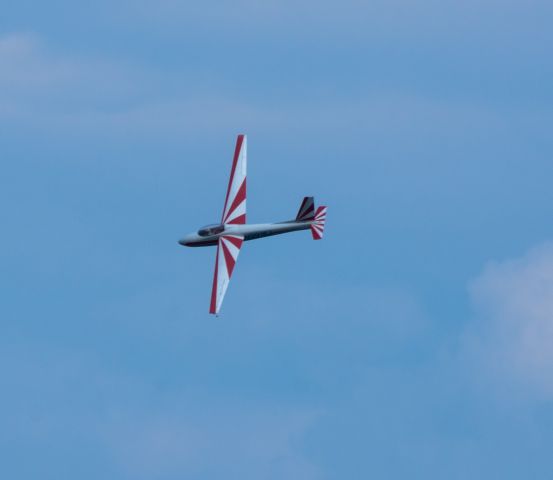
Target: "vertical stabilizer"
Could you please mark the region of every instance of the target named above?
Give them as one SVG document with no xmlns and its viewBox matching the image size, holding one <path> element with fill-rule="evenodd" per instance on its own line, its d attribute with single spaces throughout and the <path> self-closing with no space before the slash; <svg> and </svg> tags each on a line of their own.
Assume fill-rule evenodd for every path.
<svg viewBox="0 0 553 480">
<path fill-rule="evenodd" d="M 314 219 L 314 197 L 304 197 L 296 218 L 296 221 L 310 221 Z"/>
</svg>

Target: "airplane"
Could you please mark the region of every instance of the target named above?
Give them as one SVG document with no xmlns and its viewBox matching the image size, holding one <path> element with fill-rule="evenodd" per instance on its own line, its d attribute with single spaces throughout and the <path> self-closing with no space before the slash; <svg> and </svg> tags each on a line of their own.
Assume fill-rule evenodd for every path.
<svg viewBox="0 0 553 480">
<path fill-rule="evenodd" d="M 243 242 L 255 239 L 302 230 L 310 230 L 314 240 L 322 239 L 325 225 L 327 206 L 320 206 L 315 210 L 314 197 L 305 197 L 301 203 L 296 219 L 277 223 L 246 224 L 246 184 L 247 162 L 247 140 L 246 135 L 240 134 L 237 139 L 222 217 L 220 223 L 207 225 L 196 232 L 188 234 L 178 241 L 180 245 L 192 247 L 217 246 L 215 265 L 209 313 L 218 315 Z"/>
</svg>

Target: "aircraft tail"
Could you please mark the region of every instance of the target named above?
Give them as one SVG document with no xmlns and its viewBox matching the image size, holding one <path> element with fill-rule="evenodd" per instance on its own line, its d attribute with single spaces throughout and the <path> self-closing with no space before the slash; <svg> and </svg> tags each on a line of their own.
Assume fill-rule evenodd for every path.
<svg viewBox="0 0 553 480">
<path fill-rule="evenodd" d="M 311 225 L 311 230 L 312 236 L 314 240 L 318 240 L 322 239 L 325 225 L 327 208 L 326 206 L 319 206 L 316 211 L 314 215 L 313 221 Z"/>
<path fill-rule="evenodd" d="M 312 221 L 314 218 L 314 214 L 315 210 L 314 205 L 314 197 L 304 197 L 301 205 L 295 220 L 300 222 L 305 221 Z"/>
</svg>

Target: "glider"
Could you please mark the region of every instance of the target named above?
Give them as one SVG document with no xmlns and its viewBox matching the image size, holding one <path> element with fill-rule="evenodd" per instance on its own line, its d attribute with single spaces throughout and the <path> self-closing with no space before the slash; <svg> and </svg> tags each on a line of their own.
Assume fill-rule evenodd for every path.
<svg viewBox="0 0 553 480">
<path fill-rule="evenodd" d="M 314 240 L 320 240 L 323 236 L 327 207 L 322 205 L 315 209 L 314 197 L 304 197 L 295 220 L 265 224 L 246 224 L 246 187 L 247 165 L 247 140 L 245 135 L 238 135 L 226 197 L 221 222 L 217 224 L 207 225 L 196 232 L 190 234 L 178 241 L 180 245 L 192 247 L 217 246 L 215 265 L 209 313 L 218 314 L 221 308 L 222 303 L 240 251 L 244 241 L 250 240 L 302 230 L 310 230 Z"/>
</svg>

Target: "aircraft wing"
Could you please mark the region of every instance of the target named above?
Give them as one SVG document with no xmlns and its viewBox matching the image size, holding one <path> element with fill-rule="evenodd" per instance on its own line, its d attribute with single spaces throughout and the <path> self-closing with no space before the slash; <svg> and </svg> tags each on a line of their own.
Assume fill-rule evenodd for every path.
<svg viewBox="0 0 553 480">
<path fill-rule="evenodd" d="M 235 235 L 224 235 L 219 238 L 218 242 L 211 298 L 210 308 L 209 312 L 212 314 L 218 314 L 219 312 L 239 254 L 244 238 L 243 236 Z"/>
<path fill-rule="evenodd" d="M 246 135 L 238 135 L 228 187 L 225 202 L 221 223 L 230 224 L 246 224 L 246 186 L 247 164 L 247 140 Z"/>
</svg>

